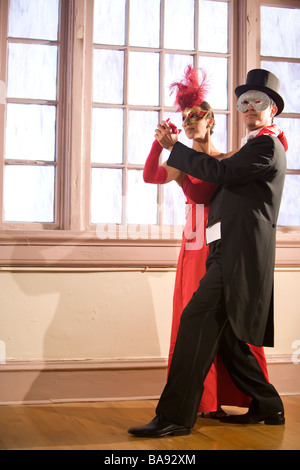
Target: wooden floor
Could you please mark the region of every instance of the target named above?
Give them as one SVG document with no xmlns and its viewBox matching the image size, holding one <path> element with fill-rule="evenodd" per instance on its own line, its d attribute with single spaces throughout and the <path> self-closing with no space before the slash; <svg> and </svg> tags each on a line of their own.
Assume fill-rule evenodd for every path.
<svg viewBox="0 0 300 470">
<path fill-rule="evenodd" d="M 230 425 L 221 423 L 216 420 L 199 417 L 190 436 L 180 437 L 166 437 L 159 439 L 146 439 L 134 438 L 127 434 L 127 429 L 132 426 L 145 424 L 153 418 L 156 401 L 81 403 L 34 405 L 20 405 L 0 406 L 0 450 L 6 450 L 102 450 L 226 450 L 274 450 L 278 449 L 287 450 L 300 450 L 300 396 L 287 396 L 282 398 L 285 406 L 286 420 L 285 426 L 249 425 Z M 230 409 L 235 413 L 239 409 Z"/>
</svg>

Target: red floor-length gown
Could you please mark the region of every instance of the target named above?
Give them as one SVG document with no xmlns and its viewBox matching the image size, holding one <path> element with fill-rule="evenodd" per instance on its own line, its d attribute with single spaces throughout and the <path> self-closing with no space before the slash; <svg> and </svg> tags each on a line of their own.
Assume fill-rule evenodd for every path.
<svg viewBox="0 0 300 470">
<path fill-rule="evenodd" d="M 173 301 L 173 313 L 168 368 L 168 372 L 170 366 L 175 345 L 181 316 L 183 310 L 198 287 L 200 281 L 206 271 L 206 264 L 209 248 L 205 243 L 205 229 L 208 215 L 210 198 L 216 187 L 215 184 L 207 182 L 185 175 L 182 182 L 182 188 L 190 208 L 183 235 L 181 248 L 178 260 Z M 223 363 L 217 355 L 204 382 L 204 390 L 198 412 L 214 412 L 222 405 L 248 407 L 251 399 L 241 392 L 233 383 Z M 257 360 L 267 380 L 268 380 L 267 366 L 263 348 L 250 345 L 251 349 Z"/>
</svg>

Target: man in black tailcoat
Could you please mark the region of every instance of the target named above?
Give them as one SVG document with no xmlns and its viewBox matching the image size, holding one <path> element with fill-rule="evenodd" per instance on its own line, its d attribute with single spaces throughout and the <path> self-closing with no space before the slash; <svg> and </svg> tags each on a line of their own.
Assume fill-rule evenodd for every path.
<svg viewBox="0 0 300 470">
<path fill-rule="evenodd" d="M 235 89 L 238 98 L 237 107 L 242 114 L 250 139 L 241 149 L 229 158 L 218 160 L 206 154 L 197 152 L 178 142 L 167 123 L 158 126 L 156 137 L 162 146 L 171 150 L 168 165 L 197 178 L 220 184 L 211 199 L 207 231 L 207 242 L 210 247 L 206 273 L 189 303 L 183 311 L 173 358 L 167 382 L 158 404 L 154 420 L 145 426 L 128 429 L 129 434 L 139 437 L 161 437 L 167 435 L 188 435 L 197 418 L 197 412 L 203 391 L 203 383 L 216 354 L 219 353 L 235 384 L 252 399 L 248 414 L 223 418 L 225 422 L 252 424 L 262 422 L 279 425 L 285 422 L 283 404 L 275 388 L 267 382 L 248 344 L 259 346 L 273 346 L 273 278 L 274 274 L 276 225 L 284 183 L 286 164 L 285 148 L 287 148 L 284 135 L 276 125 L 272 125 L 273 117 L 281 113 L 285 104 L 278 93 L 279 82 L 276 76 L 266 70 L 256 69 L 248 72 L 246 84 Z"/>
</svg>

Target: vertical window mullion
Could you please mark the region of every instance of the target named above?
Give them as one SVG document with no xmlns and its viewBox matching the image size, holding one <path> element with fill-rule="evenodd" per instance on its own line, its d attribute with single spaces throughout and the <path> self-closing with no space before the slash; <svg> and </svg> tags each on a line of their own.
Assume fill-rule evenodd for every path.
<svg viewBox="0 0 300 470">
<path fill-rule="evenodd" d="M 3 207 L 3 194 L 4 172 L 4 156 L 5 134 L 5 99 L 6 89 L 5 85 L 7 81 L 6 65 L 7 63 L 7 42 L 8 18 L 8 0 L 0 1 L 0 79 L 1 83 L 0 98 L 1 96 L 0 103 L 0 185 L 1 189 L 0 194 L 0 226 L 2 229 L 4 220 Z"/>
<path fill-rule="evenodd" d="M 127 204 L 126 204 L 128 189 L 128 133 L 129 115 L 129 111 L 128 106 L 125 106 L 123 110 L 123 121 L 124 125 L 123 130 L 123 164 L 124 166 L 122 172 L 122 225 L 126 225 L 127 215 Z M 127 76 L 127 72 L 126 75 L 124 86 L 127 90 L 127 84 L 128 83 Z M 125 54 L 125 58 L 124 62 L 128 63 L 128 58 L 126 61 L 126 57 L 128 57 L 128 50 Z M 124 69 L 128 70 L 127 64 Z M 127 97 L 127 92 L 126 95 Z M 127 104 L 127 99 L 126 102 Z"/>
<path fill-rule="evenodd" d="M 227 118 L 227 150 L 232 149 L 232 130 L 233 108 L 233 93 L 234 95 L 233 86 L 233 61 L 232 59 L 233 55 L 232 46 L 233 48 L 232 33 L 233 19 L 232 4 L 232 0 L 230 0 L 228 4 L 228 18 L 227 22 L 228 38 L 227 37 L 228 45 L 228 52 L 229 56 L 228 57 L 227 74 L 228 78 L 227 89 L 227 107 L 228 111 Z"/>
<path fill-rule="evenodd" d="M 70 229 L 70 200 L 69 195 L 70 187 L 71 131 L 71 111 L 72 89 L 72 65 L 74 49 L 73 46 L 73 4 L 72 0 L 60 1 L 59 30 L 59 42 L 57 84 L 57 92 L 56 129 L 56 158 L 57 166 L 55 200 L 56 223 L 62 229 Z"/>
<path fill-rule="evenodd" d="M 195 0 L 194 27 L 194 49 L 196 52 L 194 56 L 194 66 L 198 68 L 199 56 L 198 46 L 199 42 L 199 0 Z"/>
<path fill-rule="evenodd" d="M 123 103 L 124 107 L 123 112 L 123 163 L 124 167 L 122 171 L 122 225 L 126 227 L 127 217 L 127 205 L 128 183 L 128 136 L 129 114 L 128 103 L 129 83 L 129 45 L 130 23 L 130 0 L 126 0 L 125 13 L 125 39 L 124 62 L 124 78 Z"/>
<path fill-rule="evenodd" d="M 159 114 L 159 123 L 163 120 L 165 109 L 164 102 L 165 104 L 165 92 L 164 88 L 165 78 L 165 56 L 164 43 L 165 5 L 165 0 L 162 0 L 160 8 L 160 37 L 159 44 L 160 48 L 159 73 L 159 105 L 160 109 Z M 159 184 L 157 195 L 157 205 L 158 209 L 157 216 L 157 225 L 161 228 L 163 224 L 163 217 L 165 208 L 163 203 L 164 199 L 164 186 Z M 159 158 L 162 159 L 162 156 Z"/>
</svg>

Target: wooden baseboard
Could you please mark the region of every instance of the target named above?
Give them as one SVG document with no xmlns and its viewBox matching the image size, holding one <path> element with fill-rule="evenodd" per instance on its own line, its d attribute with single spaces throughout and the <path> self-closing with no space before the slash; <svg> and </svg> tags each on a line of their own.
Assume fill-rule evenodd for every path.
<svg viewBox="0 0 300 470">
<path fill-rule="evenodd" d="M 0 404 L 22 403 L 26 404 L 35 403 L 64 402 L 132 400 L 157 398 L 161 394 L 162 386 L 166 379 L 166 360 L 160 358 L 134 359 L 135 360 L 89 361 L 84 360 L 66 361 L 62 360 L 54 361 L 30 361 L 24 362 L 9 361 L 5 364 L 0 365 Z"/>
<path fill-rule="evenodd" d="M 161 393 L 166 380 L 167 370 L 167 362 L 165 358 L 142 358 L 140 359 L 125 359 L 106 361 L 92 361 L 82 360 L 66 361 L 62 360 L 54 361 L 9 361 L 5 364 L 0 364 L 0 405 L 95 401 L 113 401 L 151 399 L 157 399 Z M 281 395 L 295 395 L 300 394 L 300 383 L 299 364 L 294 364 L 290 355 L 267 357 L 270 380 Z"/>
</svg>

